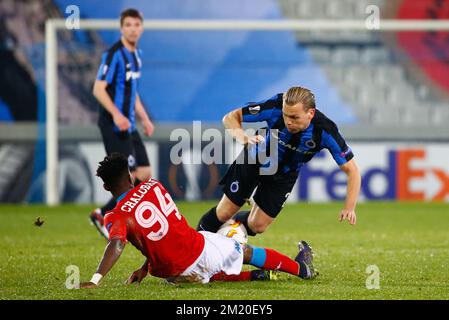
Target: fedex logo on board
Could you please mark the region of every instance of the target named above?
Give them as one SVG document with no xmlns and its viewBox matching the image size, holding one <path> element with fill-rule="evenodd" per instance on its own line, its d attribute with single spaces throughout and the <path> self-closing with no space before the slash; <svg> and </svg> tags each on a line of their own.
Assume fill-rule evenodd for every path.
<svg viewBox="0 0 449 320">
<path fill-rule="evenodd" d="M 387 151 L 387 159 L 386 163 L 366 166 L 356 156 L 356 160 L 359 165 L 362 177 L 361 195 L 368 200 L 390 200 L 441 201 L 449 200 L 449 169 L 429 163 L 428 151 L 420 148 Z M 327 198 L 331 200 L 344 200 L 347 181 L 345 174 L 333 164 L 332 169 L 322 169 L 314 168 L 308 163 L 301 168 L 299 182 L 299 199 L 304 200 L 312 200 L 314 192 L 323 192 L 323 188 L 313 188 L 313 183 L 320 182 L 324 187 Z M 324 158 L 325 154 L 321 151 L 315 158 Z"/>
</svg>

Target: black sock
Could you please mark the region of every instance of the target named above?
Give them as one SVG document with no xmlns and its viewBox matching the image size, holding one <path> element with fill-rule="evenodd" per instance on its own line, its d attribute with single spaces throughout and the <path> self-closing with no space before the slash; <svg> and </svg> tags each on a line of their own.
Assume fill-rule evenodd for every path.
<svg viewBox="0 0 449 320">
<path fill-rule="evenodd" d="M 243 224 L 246 229 L 249 236 L 255 236 L 256 234 L 256 233 L 252 231 L 248 225 L 248 219 L 250 212 L 251 211 L 240 211 L 234 216 L 234 220 L 239 221 Z"/>
<path fill-rule="evenodd" d="M 105 216 L 106 212 L 111 210 L 114 209 L 117 203 L 115 199 L 113 198 L 112 198 L 101 208 L 101 212 L 102 216 Z"/>
<path fill-rule="evenodd" d="M 200 220 L 196 229 L 198 231 L 204 231 L 217 232 L 223 223 L 218 218 L 216 212 L 216 207 L 213 207 L 206 213 L 202 216 Z"/>
</svg>

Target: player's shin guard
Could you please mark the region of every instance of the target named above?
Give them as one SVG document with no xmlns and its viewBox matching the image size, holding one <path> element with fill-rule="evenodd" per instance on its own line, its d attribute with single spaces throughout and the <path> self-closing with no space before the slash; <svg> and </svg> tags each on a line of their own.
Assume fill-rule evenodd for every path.
<svg viewBox="0 0 449 320">
<path fill-rule="evenodd" d="M 244 226 L 249 236 L 254 236 L 257 234 L 251 230 L 248 224 L 248 219 L 250 212 L 251 211 L 240 211 L 234 216 L 234 220 L 237 221 L 241 222 Z"/>
<path fill-rule="evenodd" d="M 218 219 L 216 211 L 216 207 L 212 207 L 208 212 L 204 214 L 200 220 L 196 229 L 198 231 L 206 231 L 213 232 L 213 233 L 217 232 L 223 223 Z"/>
<path fill-rule="evenodd" d="M 255 247 L 252 246 L 253 252 L 252 257 L 249 263 L 250 264 L 265 270 L 276 270 L 286 272 L 296 276 L 300 273 L 299 272 L 300 268 L 298 263 L 287 256 L 280 253 L 272 249 Z"/>
</svg>

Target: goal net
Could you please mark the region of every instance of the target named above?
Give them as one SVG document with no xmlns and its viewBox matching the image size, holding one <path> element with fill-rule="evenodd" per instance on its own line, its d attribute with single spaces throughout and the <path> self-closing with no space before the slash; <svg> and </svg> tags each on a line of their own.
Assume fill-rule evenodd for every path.
<svg viewBox="0 0 449 320">
<path fill-rule="evenodd" d="M 144 77 L 139 85 L 139 93 L 158 124 L 156 138 L 168 140 L 171 128 L 188 124 L 195 120 L 218 124 L 224 113 L 247 102 L 265 99 L 294 85 L 308 87 L 315 92 L 320 108 L 341 127 L 355 128 L 351 137 L 378 138 L 404 137 L 417 134 L 416 127 L 422 128 L 421 133 L 424 137 L 439 139 L 438 132 L 443 132 L 449 117 L 447 97 L 449 89 L 446 40 L 449 33 L 449 21 L 405 20 L 366 20 L 144 20 L 145 32 L 140 42 L 143 46 Z M 52 206 L 61 201 L 58 148 L 73 135 L 82 139 L 85 127 L 95 128 L 98 106 L 90 92 L 99 66 L 102 52 L 119 39 L 119 25 L 117 20 L 80 20 L 80 30 L 69 30 L 64 19 L 49 19 L 46 23 L 46 203 Z M 93 130 L 91 135 L 100 140 L 99 132 Z M 61 128 L 66 128 L 65 137 L 60 137 Z"/>
</svg>

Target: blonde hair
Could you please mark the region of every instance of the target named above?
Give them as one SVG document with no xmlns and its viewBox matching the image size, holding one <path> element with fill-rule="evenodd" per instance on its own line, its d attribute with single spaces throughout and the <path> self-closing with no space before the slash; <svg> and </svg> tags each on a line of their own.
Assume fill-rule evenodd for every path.
<svg viewBox="0 0 449 320">
<path fill-rule="evenodd" d="M 314 95 L 309 89 L 301 87 L 290 87 L 287 92 L 283 94 L 283 101 L 285 105 L 291 106 L 295 105 L 299 103 L 302 103 L 305 111 L 309 110 L 311 108 L 316 108 L 315 101 L 315 97 Z"/>
</svg>

